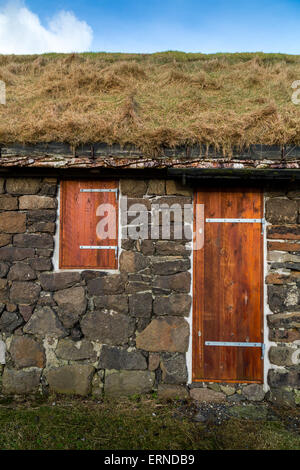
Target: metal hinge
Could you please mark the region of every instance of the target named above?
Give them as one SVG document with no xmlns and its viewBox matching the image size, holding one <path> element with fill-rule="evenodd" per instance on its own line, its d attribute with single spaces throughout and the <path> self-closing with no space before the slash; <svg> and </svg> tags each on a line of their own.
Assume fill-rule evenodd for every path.
<svg viewBox="0 0 300 470">
<path fill-rule="evenodd" d="M 213 341 L 205 341 L 205 345 L 208 346 L 226 346 L 245 347 L 260 347 L 262 350 L 262 354 L 261 358 L 263 359 L 265 354 L 265 345 L 264 343 L 254 342 L 233 342 Z"/>
<path fill-rule="evenodd" d="M 115 250 L 115 256 L 117 259 L 118 250 L 118 246 L 80 246 L 80 249 L 91 250 L 98 250 L 96 249 L 102 250 L 106 250 L 110 249 Z"/>
<path fill-rule="evenodd" d="M 213 222 L 224 223 L 261 223 L 265 220 L 260 218 L 258 219 L 237 218 L 206 218 L 206 222 L 213 223 Z"/>
</svg>

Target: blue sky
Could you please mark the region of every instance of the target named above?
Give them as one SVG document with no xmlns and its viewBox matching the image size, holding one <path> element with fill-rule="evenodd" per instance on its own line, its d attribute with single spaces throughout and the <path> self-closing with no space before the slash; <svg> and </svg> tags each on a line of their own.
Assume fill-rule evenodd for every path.
<svg viewBox="0 0 300 470">
<path fill-rule="evenodd" d="M 300 0 L 267 0 L 230 1 L 218 0 L 214 1 L 188 0 L 89 0 L 82 1 L 76 0 L 25 0 L 26 7 L 38 16 L 42 25 L 46 28 L 49 20 L 61 10 L 72 11 L 78 20 L 83 21 L 92 29 L 91 41 L 82 44 L 95 51 L 148 52 L 167 50 L 179 50 L 195 52 L 225 52 L 248 51 L 280 52 L 300 54 Z M 80 29 L 74 28 L 73 35 L 74 41 L 80 33 Z M 6 2 L 0 0 L 0 6 Z"/>
</svg>

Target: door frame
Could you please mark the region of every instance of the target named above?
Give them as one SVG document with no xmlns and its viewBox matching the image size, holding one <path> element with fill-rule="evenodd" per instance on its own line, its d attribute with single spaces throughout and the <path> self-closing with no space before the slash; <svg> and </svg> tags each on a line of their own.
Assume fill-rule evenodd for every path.
<svg viewBox="0 0 300 470">
<path fill-rule="evenodd" d="M 199 341 L 198 336 L 199 326 L 202 319 L 201 314 L 196 315 L 199 308 L 198 304 L 199 300 L 195 294 L 196 279 L 199 283 L 199 276 L 196 278 L 195 274 L 199 260 L 195 255 L 195 250 L 192 250 L 192 293 L 193 299 L 192 303 L 191 328 L 191 334 L 189 351 L 190 375 L 189 383 L 199 383 L 203 382 L 218 383 L 255 384 L 263 384 L 265 389 L 266 379 L 266 375 L 268 360 L 268 348 L 267 323 L 265 314 L 266 296 L 265 281 L 267 266 L 265 258 L 267 251 L 266 222 L 265 223 L 261 245 L 260 244 L 262 262 L 261 271 L 261 303 L 260 314 L 262 331 L 261 335 L 262 341 L 265 345 L 265 349 L 262 367 L 262 376 L 260 381 L 254 380 L 211 379 L 197 378 L 195 374 L 195 357 L 199 349 L 197 342 Z M 203 188 L 194 190 L 193 205 L 193 231 L 195 234 L 196 226 L 196 221 L 195 217 L 196 213 L 197 193 L 204 189 Z M 263 188 L 260 188 L 260 192 L 262 212 L 262 217 L 265 217 L 265 197 Z M 214 187 L 208 189 L 212 192 L 214 191 Z M 250 185 L 243 189 L 251 189 Z M 224 185 L 224 190 L 226 190 L 227 185 Z M 238 183 L 235 187 L 239 187 Z M 199 331 L 203 331 L 201 327 Z"/>
</svg>

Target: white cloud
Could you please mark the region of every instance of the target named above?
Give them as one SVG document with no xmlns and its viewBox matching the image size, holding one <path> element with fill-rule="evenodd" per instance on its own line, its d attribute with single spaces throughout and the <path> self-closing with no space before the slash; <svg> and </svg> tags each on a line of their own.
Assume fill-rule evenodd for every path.
<svg viewBox="0 0 300 470">
<path fill-rule="evenodd" d="M 91 28 L 85 21 L 81 21 L 71 12 L 65 11 L 61 11 L 50 19 L 46 28 L 41 23 L 39 17 L 28 9 L 23 2 L 10 2 L 0 9 L 0 54 L 29 54 L 51 52 L 81 52 L 90 50 L 93 37 L 93 32 Z"/>
</svg>

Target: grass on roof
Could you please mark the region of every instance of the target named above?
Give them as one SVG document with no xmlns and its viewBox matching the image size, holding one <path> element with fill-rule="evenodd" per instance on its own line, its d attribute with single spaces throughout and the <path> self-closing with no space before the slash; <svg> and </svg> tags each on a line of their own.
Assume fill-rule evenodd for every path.
<svg viewBox="0 0 300 470">
<path fill-rule="evenodd" d="M 0 143 L 67 142 L 73 144 L 97 142 L 128 144 L 133 144 L 150 153 L 157 153 L 162 146 L 191 145 L 197 143 L 212 145 L 229 153 L 233 147 L 242 147 L 252 144 L 272 145 L 289 143 L 300 144 L 300 107 L 292 103 L 292 83 L 300 78 L 300 56 L 256 53 L 216 54 L 207 55 L 169 51 L 150 55 L 144 54 L 90 53 L 78 54 L 50 54 L 27 56 L 10 56 L 0 55 L 0 79 L 6 83 L 7 105 L 0 105 Z"/>
</svg>

